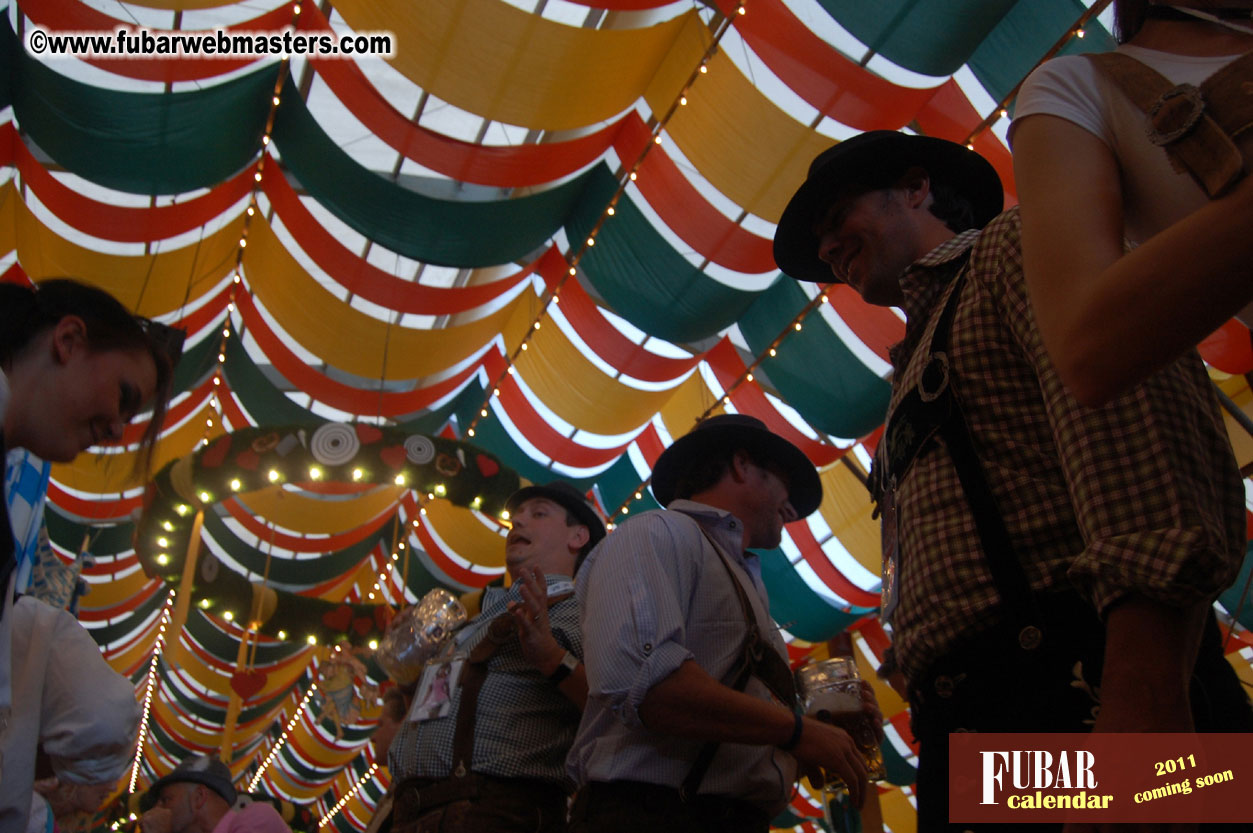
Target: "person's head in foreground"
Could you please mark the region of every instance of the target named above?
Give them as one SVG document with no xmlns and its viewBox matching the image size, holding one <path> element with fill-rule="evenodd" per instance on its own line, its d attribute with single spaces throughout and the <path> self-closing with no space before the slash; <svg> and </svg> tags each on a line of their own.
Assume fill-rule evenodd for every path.
<svg viewBox="0 0 1253 833">
<path fill-rule="evenodd" d="M 910 265 L 959 232 L 984 226 L 1002 210 L 1004 193 L 997 173 L 983 157 L 962 145 L 945 140 L 890 131 L 870 131 L 837 144 L 814 159 L 807 178 L 789 202 L 779 222 L 774 240 L 774 258 L 786 274 L 798 280 L 847 283 L 870 304 L 895 307 L 903 302 L 899 278 Z"/>
<path fill-rule="evenodd" d="M 652 490 L 663 507 L 680 498 L 727 510 L 743 523 L 745 547 L 771 549 L 780 543 L 783 525 L 811 514 L 821 502 L 821 483 L 814 465 L 796 446 L 768 429 L 759 419 L 741 414 L 723 414 L 704 419 L 690 432 L 673 443 L 658 458 L 652 474 Z"/>
</svg>

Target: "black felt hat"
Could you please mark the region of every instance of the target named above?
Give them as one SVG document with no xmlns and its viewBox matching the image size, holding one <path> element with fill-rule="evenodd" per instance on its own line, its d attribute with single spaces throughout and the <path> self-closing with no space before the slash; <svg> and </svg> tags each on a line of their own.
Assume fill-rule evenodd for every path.
<svg viewBox="0 0 1253 833">
<path fill-rule="evenodd" d="M 937 138 L 881 130 L 863 133 L 837 144 L 817 156 L 811 164 L 807 178 L 788 203 L 777 226 L 773 248 L 775 261 L 784 273 L 795 279 L 825 283 L 836 281 L 829 265 L 818 257 L 819 241 L 813 230 L 816 219 L 840 194 L 851 189 L 868 191 L 888 187 L 911 166 L 923 167 L 933 181 L 942 183 L 964 195 L 974 208 L 976 226 L 981 228 L 1002 211 L 1004 200 L 1003 186 L 994 168 L 984 157 L 960 144 Z"/>
<path fill-rule="evenodd" d="M 789 499 L 798 516 L 802 518 L 812 513 L 820 505 L 822 494 L 821 482 L 815 467 L 800 449 L 784 438 L 770 431 L 763 422 L 751 416 L 740 414 L 724 414 L 707 418 L 668 447 L 659 457 L 654 467 L 651 482 L 654 495 L 663 507 L 676 498 L 675 489 L 682 472 L 703 458 L 718 451 L 741 449 L 749 451 L 755 458 L 776 462 L 787 476 L 789 485 Z"/>
</svg>

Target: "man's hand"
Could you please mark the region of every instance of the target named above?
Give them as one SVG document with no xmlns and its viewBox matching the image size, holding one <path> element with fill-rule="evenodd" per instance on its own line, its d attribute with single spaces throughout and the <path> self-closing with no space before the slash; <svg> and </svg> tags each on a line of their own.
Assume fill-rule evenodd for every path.
<svg viewBox="0 0 1253 833">
<path fill-rule="evenodd" d="M 880 707 L 877 701 L 872 684 L 866 680 L 861 680 L 862 708 L 874 728 L 877 741 L 881 743 L 885 737 L 884 728 L 885 720 Z"/>
<path fill-rule="evenodd" d="M 172 819 L 172 813 L 168 808 L 157 806 L 148 811 L 141 816 L 139 822 L 141 833 L 171 833 Z"/>
<path fill-rule="evenodd" d="M 812 718 L 803 718 L 803 727 L 800 739 L 792 753 L 800 765 L 802 772 L 815 787 L 821 787 L 826 780 L 837 778 L 847 786 L 853 805 L 859 808 L 863 806 L 868 790 L 868 782 L 865 764 L 854 740 L 844 729 Z"/>
<path fill-rule="evenodd" d="M 536 567 L 522 570 L 518 583 L 522 601 L 510 603 L 509 610 L 517 624 L 520 647 L 525 659 L 547 677 L 556 670 L 565 651 L 552 635 L 548 612 L 547 586 L 543 572 Z"/>
</svg>

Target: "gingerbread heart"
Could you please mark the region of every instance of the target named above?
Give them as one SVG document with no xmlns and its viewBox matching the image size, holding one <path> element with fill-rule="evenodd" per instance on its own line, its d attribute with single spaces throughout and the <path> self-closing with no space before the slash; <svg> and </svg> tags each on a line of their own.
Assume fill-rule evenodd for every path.
<svg viewBox="0 0 1253 833">
<path fill-rule="evenodd" d="M 403 467 L 407 460 L 407 455 L 404 445 L 393 445 L 383 449 L 379 453 L 380 459 L 388 466 L 393 469 L 399 469 Z"/>
<path fill-rule="evenodd" d="M 230 686 L 243 701 L 249 700 L 263 689 L 267 680 L 267 673 L 256 670 L 245 672 L 236 672 L 230 679 Z"/>
<path fill-rule="evenodd" d="M 495 476 L 500 470 L 499 464 L 494 459 L 482 454 L 478 454 L 475 461 L 478 469 L 482 476 L 488 478 Z"/>
<path fill-rule="evenodd" d="M 347 605 L 341 605 L 335 609 L 326 613 L 321 617 L 321 621 L 329 628 L 338 632 L 345 632 L 351 624 L 353 616 L 353 610 Z"/>
</svg>

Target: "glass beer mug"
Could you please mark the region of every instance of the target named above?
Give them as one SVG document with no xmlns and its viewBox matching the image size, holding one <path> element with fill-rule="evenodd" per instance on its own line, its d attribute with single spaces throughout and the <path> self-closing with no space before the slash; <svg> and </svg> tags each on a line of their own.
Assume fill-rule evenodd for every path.
<svg viewBox="0 0 1253 833">
<path fill-rule="evenodd" d="M 849 733 L 861 753 L 870 781 L 883 780 L 885 775 L 884 761 L 876 727 L 873 720 L 863 709 L 862 682 L 855 662 L 852 658 L 836 657 L 803 666 L 798 672 L 798 686 L 806 715 L 838 726 Z"/>
<path fill-rule="evenodd" d="M 440 653 L 457 629 L 466 623 L 468 617 L 464 606 L 448 591 L 437 588 L 427 593 L 419 603 L 403 610 L 394 618 L 375 655 L 377 663 L 393 680 L 402 685 L 409 685 L 417 680 L 425 664 Z"/>
</svg>

